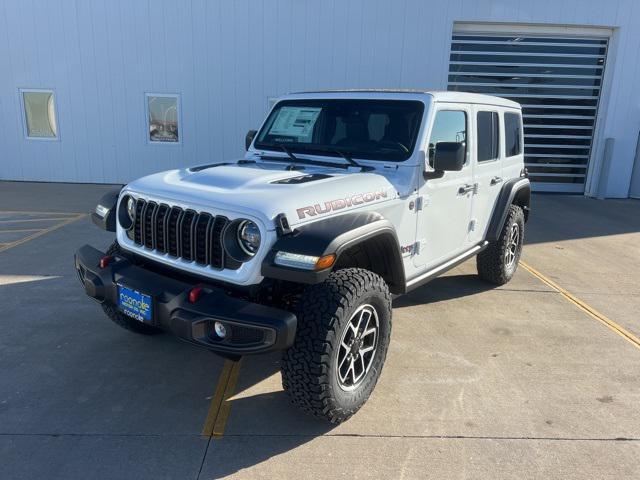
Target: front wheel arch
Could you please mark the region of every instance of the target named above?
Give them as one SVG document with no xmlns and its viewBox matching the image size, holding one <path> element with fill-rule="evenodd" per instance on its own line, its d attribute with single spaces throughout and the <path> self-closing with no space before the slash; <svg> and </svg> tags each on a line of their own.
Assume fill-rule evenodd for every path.
<svg viewBox="0 0 640 480">
<path fill-rule="evenodd" d="M 339 251 L 333 271 L 348 268 L 362 268 L 381 276 L 387 284 L 391 293 L 400 294 L 404 292 L 405 280 L 404 267 L 396 236 L 388 232 L 382 232 L 368 238 L 362 239 L 346 246 Z"/>
</svg>

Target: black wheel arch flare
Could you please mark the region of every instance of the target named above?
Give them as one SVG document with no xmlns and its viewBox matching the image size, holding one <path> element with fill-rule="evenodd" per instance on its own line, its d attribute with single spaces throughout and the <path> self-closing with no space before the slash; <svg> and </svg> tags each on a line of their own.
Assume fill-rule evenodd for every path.
<svg viewBox="0 0 640 480">
<path fill-rule="evenodd" d="M 527 221 L 530 213 L 531 194 L 531 188 L 529 179 L 524 177 L 519 178 L 515 178 L 505 182 L 498 197 L 489 225 L 486 236 L 487 241 L 492 242 L 497 240 L 504 225 L 511 204 L 516 204 L 523 208 L 525 217 L 525 221 Z"/>
<path fill-rule="evenodd" d="M 107 209 L 107 213 L 102 217 L 94 211 L 91 215 L 91 219 L 95 225 L 104 230 L 112 232 L 116 232 L 116 216 L 117 218 L 116 208 L 120 192 L 121 192 L 122 188 L 118 188 L 109 191 L 102 196 L 98 203 L 98 204 Z"/>
<path fill-rule="evenodd" d="M 337 257 L 336 264 L 340 261 L 340 255 L 350 248 L 360 243 L 376 238 L 385 242 L 385 261 L 387 273 L 385 278 L 392 293 L 401 293 L 405 285 L 405 272 L 396 231 L 392 223 L 377 212 L 358 212 L 345 214 L 321 220 L 295 228 L 291 233 L 280 237 L 273 246 L 262 263 L 262 273 L 263 277 L 308 284 L 320 283 L 326 279 L 334 267 L 318 271 L 310 271 L 277 265 L 274 262 L 277 251 L 282 251 L 319 257 L 335 253 Z"/>
</svg>

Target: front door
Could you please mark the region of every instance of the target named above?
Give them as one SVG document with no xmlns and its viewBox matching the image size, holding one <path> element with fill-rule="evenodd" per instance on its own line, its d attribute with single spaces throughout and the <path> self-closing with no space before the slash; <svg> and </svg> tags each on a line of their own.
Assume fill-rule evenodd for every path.
<svg viewBox="0 0 640 480">
<path fill-rule="evenodd" d="M 420 192 L 422 199 L 422 208 L 418 216 L 418 254 L 413 257 L 420 270 L 428 270 L 462 253 L 470 248 L 470 223 L 474 193 L 473 168 L 471 160 L 473 143 L 470 138 L 470 129 L 471 109 L 465 105 L 448 103 L 435 105 L 434 119 L 428 142 L 428 163 L 432 166 L 436 142 L 464 142 L 466 153 L 466 161 L 461 171 L 446 171 L 441 178 L 429 178 L 421 181 Z"/>
</svg>

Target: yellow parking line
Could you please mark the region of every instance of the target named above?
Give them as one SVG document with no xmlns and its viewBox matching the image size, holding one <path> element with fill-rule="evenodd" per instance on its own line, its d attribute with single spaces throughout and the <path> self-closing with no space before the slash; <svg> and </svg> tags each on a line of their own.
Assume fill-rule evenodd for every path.
<svg viewBox="0 0 640 480">
<path fill-rule="evenodd" d="M 0 245 L 0 253 L 14 247 L 20 245 L 56 230 L 65 226 L 82 218 L 88 214 L 79 214 L 74 217 L 68 218 L 61 222 L 48 228 L 40 230 L 33 234 L 11 243 L 5 244 Z"/>
<path fill-rule="evenodd" d="M 620 325 L 575 296 L 551 280 L 535 269 L 524 262 L 520 261 L 521 266 L 535 277 L 550 287 L 555 290 L 581 310 L 600 322 L 638 348 L 640 348 L 640 339 Z"/>
<path fill-rule="evenodd" d="M 0 210 L 0 214 L 17 214 L 48 215 L 71 216 L 75 216 L 82 215 L 85 213 L 77 212 L 53 212 L 31 211 L 16 211 Z"/>
<path fill-rule="evenodd" d="M 65 216 L 65 217 L 44 218 L 30 219 L 26 219 L 4 220 L 0 220 L 0 223 L 15 223 L 34 222 L 38 222 L 57 221 L 71 219 L 76 217 Z M 83 215 L 85 214 L 81 214 L 79 215 Z"/>
<path fill-rule="evenodd" d="M 225 360 L 217 385 L 216 390 L 212 398 L 207 416 L 202 431 L 202 435 L 210 437 L 219 438 L 223 436 L 224 432 L 231 408 L 231 403 L 229 399 L 234 393 L 239 373 L 241 361 Z"/>
<path fill-rule="evenodd" d="M 28 232 L 39 231 L 43 229 L 3 229 L 5 230 L 0 229 L 0 233 L 19 233 Z"/>
</svg>

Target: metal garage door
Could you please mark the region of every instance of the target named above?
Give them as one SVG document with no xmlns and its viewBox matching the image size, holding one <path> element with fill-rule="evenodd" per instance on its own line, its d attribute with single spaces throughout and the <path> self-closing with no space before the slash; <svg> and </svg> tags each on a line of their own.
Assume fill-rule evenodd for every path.
<svg viewBox="0 0 640 480">
<path fill-rule="evenodd" d="M 520 103 L 523 107 L 525 142 L 525 160 L 535 191 L 583 192 L 596 120 L 608 40 L 601 38 L 570 38 L 553 36 L 463 34 L 453 33 L 448 83 L 449 90 L 483 93 L 509 98 Z"/>
</svg>

